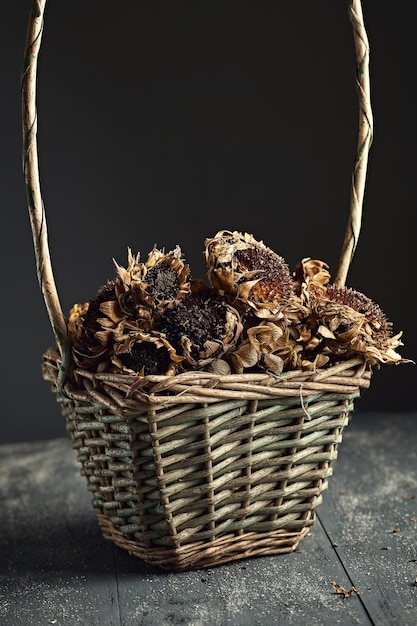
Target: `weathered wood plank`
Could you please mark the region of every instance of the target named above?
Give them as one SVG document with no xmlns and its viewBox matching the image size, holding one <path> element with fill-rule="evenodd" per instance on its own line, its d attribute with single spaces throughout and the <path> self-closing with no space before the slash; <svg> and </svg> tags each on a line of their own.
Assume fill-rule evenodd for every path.
<svg viewBox="0 0 417 626">
<path fill-rule="evenodd" d="M 183 624 L 207 626 L 239 625 L 246 626 L 278 624 L 285 625 L 333 626 L 337 624 L 371 624 L 358 597 L 351 597 L 347 602 L 335 594 L 331 581 L 336 580 L 346 587 L 351 585 L 320 524 L 317 524 L 303 541 L 300 552 L 249 559 L 197 572 L 163 573 L 149 569 L 147 573 L 131 559 L 127 559 L 122 551 L 117 551 L 116 559 L 118 576 L 119 605 L 123 626 L 156 626 L 162 624 Z"/>
<path fill-rule="evenodd" d="M 255 624 L 272 623 L 279 618 L 279 624 L 325 624 L 323 614 L 329 625 L 348 619 L 358 623 L 367 624 L 361 603 L 354 599 L 348 605 L 336 597 L 330 583 L 333 578 L 346 585 L 350 584 L 320 525 L 316 526 L 304 541 L 300 553 L 251 559 L 204 571 L 166 574 L 144 563 L 102 539 L 88 493 L 73 452 L 67 440 L 60 439 L 55 441 L 13 445 L 0 447 L 2 513 L 0 535 L 1 558 L 0 567 L 0 623 L 10 626 L 44 625 L 48 623 L 69 626 L 77 624 L 127 626 L 141 624 L 181 623 L 206 625 L 219 624 Z"/>
<path fill-rule="evenodd" d="M 162 572 L 129 555 L 101 537 L 87 489 L 69 442 L 65 439 L 34 443 L 0 446 L 0 623 L 6 626 L 34 626 L 52 623 L 62 626 L 84 625 L 127 626 L 180 623 L 198 626 L 237 624 L 250 626 L 267 624 L 325 626 L 360 624 L 415 626 L 417 613 L 417 588 L 411 584 L 417 574 L 416 547 L 417 464 L 416 459 L 417 414 L 395 418 L 356 415 L 346 431 L 334 472 L 319 512 L 324 528 L 319 521 L 300 545 L 300 551 L 292 554 L 249 559 L 207 570 L 178 573 Z M 334 593 L 332 580 L 348 590 L 354 584 L 361 592 L 346 599 Z"/>
<path fill-rule="evenodd" d="M 7 626 L 85 625 L 120 624 L 117 602 L 117 583 L 114 576 L 114 566 L 111 551 L 104 549 L 94 512 L 91 508 L 90 497 L 79 474 L 79 468 L 68 441 L 63 438 L 51 441 L 28 444 L 17 444 L 0 447 L 0 555 L 0 624 Z"/>
<path fill-rule="evenodd" d="M 279 616 L 279 624 L 333 624 L 346 618 L 364 624 L 368 623 L 360 602 L 354 599 L 346 605 L 336 597 L 330 583 L 334 578 L 347 587 L 349 583 L 319 523 L 304 541 L 300 551 L 293 554 L 252 559 L 205 571 L 167 574 L 150 566 L 120 550 L 102 539 L 84 480 L 79 474 L 79 467 L 68 441 L 60 439 L 49 442 L 0 446 L 2 511 L 0 537 L 2 559 L 0 566 L 1 592 L 0 620 L 13 626 L 53 623 L 69 626 L 76 624 L 123 625 L 174 623 L 201 624 L 253 624 L 272 623 Z"/>
<path fill-rule="evenodd" d="M 415 626 L 417 622 L 417 588 L 415 584 L 417 573 L 417 414 L 355 414 L 346 431 L 334 472 L 331 485 L 319 510 L 319 517 L 333 543 L 337 544 L 336 550 L 355 586 L 360 590 L 360 597 L 375 624 L 379 626 Z"/>
</svg>

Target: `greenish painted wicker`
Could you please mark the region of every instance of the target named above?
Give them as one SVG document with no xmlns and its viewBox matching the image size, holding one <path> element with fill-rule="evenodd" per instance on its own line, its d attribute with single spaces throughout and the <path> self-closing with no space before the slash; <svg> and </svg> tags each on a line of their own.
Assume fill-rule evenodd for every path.
<svg viewBox="0 0 417 626">
<path fill-rule="evenodd" d="M 298 371 L 277 377 L 266 374 L 233 375 L 221 377 L 202 372 L 191 372 L 173 377 L 149 376 L 144 378 L 140 390 L 134 390 L 135 376 L 91 373 L 81 369 L 76 372 L 77 386 L 66 384 L 61 390 L 57 384 L 59 355 L 50 350 L 44 358 L 44 377 L 52 383 L 66 420 L 67 427 L 88 485 L 104 536 L 131 553 L 154 565 L 173 570 L 208 567 L 244 557 L 293 551 L 315 521 L 315 508 L 320 504 L 346 427 L 360 391 L 370 385 L 371 372 L 360 358 L 312 374 Z"/>
</svg>

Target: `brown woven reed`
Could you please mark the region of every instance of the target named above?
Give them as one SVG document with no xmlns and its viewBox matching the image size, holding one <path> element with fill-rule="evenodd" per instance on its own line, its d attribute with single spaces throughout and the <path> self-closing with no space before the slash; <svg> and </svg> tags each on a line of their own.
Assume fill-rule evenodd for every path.
<svg viewBox="0 0 417 626">
<path fill-rule="evenodd" d="M 71 347 L 53 276 L 46 231 L 46 217 L 40 190 L 37 151 L 36 74 L 38 53 L 42 35 L 45 0 L 32 0 L 28 31 L 22 89 L 24 171 L 39 281 L 52 327 L 57 348 L 44 353 L 43 374 L 55 392 L 96 509 L 103 536 L 137 557 L 169 571 L 209 567 L 245 557 L 294 551 L 315 520 L 315 509 L 320 503 L 356 399 L 370 383 L 372 369 L 359 357 L 316 372 L 292 371 L 277 376 L 267 373 L 220 376 L 199 371 L 172 376 L 129 376 L 76 369 L 70 380 L 67 376 Z M 355 41 L 359 103 L 359 126 L 358 149 L 352 179 L 351 209 L 336 279 L 338 286 L 343 286 L 359 235 L 368 151 L 372 141 L 372 115 L 369 104 L 368 45 L 359 0 L 349 0 L 348 5 Z"/>
</svg>

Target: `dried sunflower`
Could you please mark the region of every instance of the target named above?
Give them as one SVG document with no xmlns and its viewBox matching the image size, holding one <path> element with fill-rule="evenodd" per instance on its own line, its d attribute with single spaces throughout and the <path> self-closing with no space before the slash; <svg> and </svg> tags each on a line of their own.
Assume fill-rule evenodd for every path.
<svg viewBox="0 0 417 626">
<path fill-rule="evenodd" d="M 70 312 L 68 322 L 69 332 L 74 349 L 74 357 L 78 365 L 90 367 L 107 357 L 118 337 L 124 336 L 128 332 L 140 331 L 148 332 L 152 330 L 153 313 L 155 308 L 165 306 L 174 301 L 181 299 L 189 290 L 188 276 L 190 271 L 183 259 L 181 249 L 177 246 L 174 250 L 166 254 L 155 247 L 149 254 L 145 263 L 141 263 L 139 253 L 134 257 L 129 247 L 127 269 L 114 262 L 117 276 L 99 289 L 97 294 L 87 303 L 74 305 Z M 118 351 L 121 346 L 116 346 Z"/>
<path fill-rule="evenodd" d="M 402 345 L 401 339 L 402 333 L 393 336 L 392 323 L 378 305 L 365 295 L 351 288 L 329 285 L 324 289 L 311 290 L 310 299 L 312 314 L 316 327 L 316 336 L 322 338 L 321 348 L 326 352 L 336 355 L 359 353 L 363 354 L 371 364 L 381 363 L 393 363 L 408 362 L 395 350 Z"/>
<path fill-rule="evenodd" d="M 270 318 L 280 313 L 292 294 L 292 279 L 288 267 L 283 258 L 275 253 L 261 241 L 257 241 L 251 234 L 234 231 L 221 230 L 212 238 L 206 239 L 204 253 L 207 270 L 206 275 L 213 288 L 226 295 L 231 303 L 240 309 L 251 308 L 257 317 L 264 318 Z"/>
<path fill-rule="evenodd" d="M 139 312 L 140 308 L 148 307 L 152 309 L 180 299 L 190 291 L 188 279 L 190 270 L 184 260 L 181 248 L 177 245 L 174 250 L 167 253 L 154 247 L 144 263 L 140 262 L 140 255 L 133 256 L 130 247 L 128 251 L 128 262 L 127 269 L 114 262 L 117 274 L 116 285 L 116 291 L 120 304 L 128 315 L 132 315 L 132 309 Z"/>
<path fill-rule="evenodd" d="M 128 261 L 126 269 L 115 262 L 116 277 L 110 280 L 86 303 L 73 305 L 68 318 L 68 330 L 73 348 L 74 362 L 81 367 L 104 369 L 109 368 L 141 375 L 156 374 L 172 375 L 187 369 L 204 369 L 220 374 L 241 373 L 245 370 L 267 370 L 277 374 L 291 369 L 313 370 L 361 353 L 370 364 L 411 362 L 398 354 L 402 333 L 393 336 L 392 324 L 378 306 L 362 293 L 330 284 L 330 273 L 327 263 L 307 257 L 299 262 L 292 276 L 282 258 L 248 233 L 222 230 L 213 238 L 205 240 L 205 258 L 209 285 L 190 277 L 190 271 L 179 246 L 167 254 L 155 246 L 144 263 L 128 249 Z"/>
<path fill-rule="evenodd" d="M 198 369 L 206 366 L 226 353 L 234 349 L 239 336 L 242 330 L 242 325 L 239 313 L 225 298 L 207 286 L 201 281 L 191 279 L 191 290 L 189 294 L 158 313 L 155 319 L 155 328 L 165 335 L 170 344 L 174 347 L 176 353 L 184 357 L 182 366 Z"/>
<path fill-rule="evenodd" d="M 80 367 L 89 367 L 97 364 L 107 357 L 105 357 L 111 338 L 100 336 L 102 329 L 100 321 L 101 311 L 101 307 L 106 303 L 111 303 L 117 305 L 115 290 L 115 282 L 110 280 L 99 289 L 96 295 L 88 301 L 82 304 L 75 304 L 71 309 L 67 320 L 68 332 L 73 349 L 74 360 Z"/>
<path fill-rule="evenodd" d="M 177 371 L 179 364 L 184 358 L 176 354 L 175 350 L 169 343 L 164 336 L 157 332 L 147 333 L 133 328 L 129 330 L 129 324 L 124 327 L 125 334 L 116 337 L 111 359 L 115 367 L 129 373 L 135 373 L 143 376 L 156 374 L 161 375 L 174 375 Z"/>
</svg>

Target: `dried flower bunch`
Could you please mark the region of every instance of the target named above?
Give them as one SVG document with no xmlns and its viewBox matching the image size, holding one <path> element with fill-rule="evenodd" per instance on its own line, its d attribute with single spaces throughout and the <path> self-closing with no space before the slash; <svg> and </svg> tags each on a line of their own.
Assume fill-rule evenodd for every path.
<svg viewBox="0 0 417 626">
<path fill-rule="evenodd" d="M 75 365 L 97 371 L 123 372 L 140 375 L 173 375 L 186 370 L 204 370 L 220 374 L 266 371 L 278 375 L 284 371 L 296 369 L 311 371 L 360 354 L 372 365 L 409 362 L 396 351 L 402 344 L 401 333 L 393 334 L 392 324 L 379 307 L 365 295 L 350 288 L 341 288 L 332 284 L 328 265 L 322 261 L 306 258 L 300 261 L 292 274 L 283 258 L 248 233 L 223 230 L 205 241 L 204 258 L 207 269 L 206 281 L 193 278 L 179 246 L 167 253 L 154 247 L 144 263 L 128 249 L 127 268 L 114 262 L 116 274 L 86 303 L 73 305 L 68 318 L 68 327 Z"/>
</svg>

